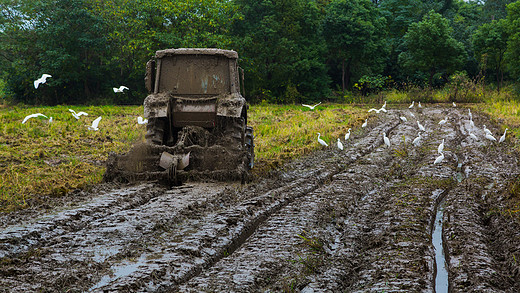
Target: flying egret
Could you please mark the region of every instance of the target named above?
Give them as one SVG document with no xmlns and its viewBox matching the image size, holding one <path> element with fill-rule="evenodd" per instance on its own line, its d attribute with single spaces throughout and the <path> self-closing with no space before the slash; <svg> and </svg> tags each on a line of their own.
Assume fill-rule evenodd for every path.
<svg viewBox="0 0 520 293">
<path fill-rule="evenodd" d="M 381 112 L 383 108 L 379 109 L 372 108 L 369 110 L 367 111 L 370 112 L 375 111 L 378 115 L 380 112 L 380 110 Z"/>
<path fill-rule="evenodd" d="M 419 143 L 422 137 L 421 138 L 421 134 L 419 131 L 418 136 L 419 137 L 417 137 L 413 140 L 413 144 L 417 146 Z"/>
<path fill-rule="evenodd" d="M 125 90 L 129 90 L 129 88 L 128 87 L 121 85 L 123 86 L 118 87 L 120 88 L 116 88 L 114 87 L 113 89 L 114 93 L 121 93 Z"/>
<path fill-rule="evenodd" d="M 409 109 L 413 108 L 414 104 L 414 101 L 412 101 L 412 104 L 408 107 Z"/>
<path fill-rule="evenodd" d="M 441 152 L 440 156 L 438 156 L 434 162 L 434 164 L 436 164 L 441 163 L 444 158 L 444 154 L 442 153 Z"/>
<path fill-rule="evenodd" d="M 53 77 L 49 74 L 42 74 L 42 76 L 38 79 L 33 82 L 34 83 L 34 87 L 37 89 L 41 83 L 42 84 L 45 83 L 47 78 L 49 77 Z"/>
<path fill-rule="evenodd" d="M 478 137 L 470 131 L 469 134 L 470 137 L 475 140 L 478 140 Z"/>
<path fill-rule="evenodd" d="M 499 142 L 500 143 L 504 142 L 506 137 L 506 133 L 508 129 L 509 128 L 506 128 L 503 135 L 500 137 Z"/>
<path fill-rule="evenodd" d="M 91 126 L 88 126 L 88 130 L 92 130 L 97 131 L 100 129 L 98 127 L 100 120 L 103 118 L 100 116 L 93 121 Z"/>
<path fill-rule="evenodd" d="M 345 141 L 347 141 L 349 139 L 350 135 L 351 128 L 349 128 L 347 133 L 345 135 Z"/>
<path fill-rule="evenodd" d="M 493 137 L 492 134 L 486 132 L 485 138 L 491 141 L 496 141 L 496 138 Z"/>
<path fill-rule="evenodd" d="M 407 118 L 403 116 L 400 116 L 400 120 L 404 121 L 402 122 L 407 122 Z"/>
<path fill-rule="evenodd" d="M 337 140 L 337 147 L 341 150 L 345 149 L 344 148 L 342 143 L 339 137 Z"/>
<path fill-rule="evenodd" d="M 328 144 L 322 139 L 320 137 L 321 134 L 318 132 L 318 139 L 317 139 L 320 144 L 324 146 L 328 146 Z"/>
<path fill-rule="evenodd" d="M 425 127 L 421 124 L 419 123 L 421 122 L 417 121 L 417 124 L 419 128 L 421 131 L 425 131 Z"/>
<path fill-rule="evenodd" d="M 48 118 L 48 117 L 40 113 L 35 113 L 37 114 L 32 114 L 27 116 L 23 119 L 22 124 L 25 124 L 28 119 L 37 117 L 42 116 L 46 118 Z"/>
<path fill-rule="evenodd" d="M 446 115 L 445 119 L 444 119 L 440 121 L 439 122 L 438 124 L 442 126 L 443 125 L 447 123 L 448 119 L 448 118 Z"/>
<path fill-rule="evenodd" d="M 365 121 L 362 125 L 362 128 L 365 128 L 367 126 L 368 122 L 366 121 L 369 119 L 365 119 Z"/>
<path fill-rule="evenodd" d="M 444 148 L 444 138 L 441 143 L 438 147 L 438 153 L 442 153 Z"/>
<path fill-rule="evenodd" d="M 148 119 L 143 119 L 140 115 L 137 119 L 138 124 L 144 124 L 148 123 Z"/>
<path fill-rule="evenodd" d="M 81 111 L 81 112 L 76 113 L 74 110 L 70 109 L 68 110 L 72 113 L 73 117 L 77 119 L 78 121 L 82 115 L 88 116 L 88 113 L 84 112 Z"/>
<path fill-rule="evenodd" d="M 388 146 L 386 147 L 390 147 L 390 141 L 388 137 L 387 137 L 385 132 L 383 132 L 383 137 L 384 143 Z"/>
<path fill-rule="evenodd" d="M 422 106 L 420 102 L 418 102 L 418 107 L 421 108 L 422 108 Z"/>
<path fill-rule="evenodd" d="M 456 107 L 456 106 L 455 102 L 452 102 L 452 106 L 455 107 Z"/>
<path fill-rule="evenodd" d="M 316 104 L 311 106 L 311 105 L 303 104 L 301 105 L 307 107 L 311 110 L 314 110 L 315 107 L 321 104 L 321 102 L 320 102 Z"/>
</svg>

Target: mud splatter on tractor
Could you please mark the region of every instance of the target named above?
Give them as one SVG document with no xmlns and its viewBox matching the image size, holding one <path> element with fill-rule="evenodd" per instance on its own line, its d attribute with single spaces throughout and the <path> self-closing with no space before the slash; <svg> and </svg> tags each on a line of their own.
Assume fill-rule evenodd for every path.
<svg viewBox="0 0 520 293">
<path fill-rule="evenodd" d="M 144 101 L 144 115 L 148 120 L 146 138 L 146 143 L 135 146 L 125 155 L 111 154 L 107 161 L 107 169 L 104 177 L 105 181 L 121 181 L 125 182 L 157 180 L 169 185 L 178 185 L 187 179 L 237 180 L 246 181 L 249 177 L 249 171 L 254 165 L 254 153 L 253 130 L 247 124 L 247 112 L 248 106 L 240 90 L 241 80 L 237 63 L 238 55 L 236 51 L 217 49 L 169 49 L 157 51 L 154 58 L 147 63 L 145 82 L 149 94 Z"/>
</svg>

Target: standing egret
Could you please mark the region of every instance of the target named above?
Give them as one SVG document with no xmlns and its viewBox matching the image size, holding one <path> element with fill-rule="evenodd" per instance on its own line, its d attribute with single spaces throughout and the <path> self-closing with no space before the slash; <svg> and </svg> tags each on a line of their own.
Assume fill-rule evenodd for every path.
<svg viewBox="0 0 520 293">
<path fill-rule="evenodd" d="M 307 107 L 311 110 L 314 110 L 315 107 L 321 104 L 321 102 L 320 102 L 316 104 L 311 106 L 311 105 L 303 104 L 301 105 Z"/>
<path fill-rule="evenodd" d="M 417 121 L 417 124 L 419 128 L 421 131 L 425 131 L 425 127 L 421 124 L 419 123 L 421 122 Z"/>
<path fill-rule="evenodd" d="M 422 106 L 420 102 L 418 102 L 418 107 L 421 108 L 422 108 Z"/>
<path fill-rule="evenodd" d="M 493 137 L 492 134 L 486 132 L 485 138 L 491 141 L 496 141 L 496 138 Z"/>
<path fill-rule="evenodd" d="M 48 121 L 49 124 L 53 122 L 53 117 L 51 116 Z"/>
<path fill-rule="evenodd" d="M 409 112 L 410 115 L 415 118 L 415 115 L 411 112 Z"/>
<path fill-rule="evenodd" d="M 409 109 L 413 108 L 414 104 L 414 101 L 412 101 L 412 104 L 408 107 Z"/>
<path fill-rule="evenodd" d="M 349 128 L 347 133 L 345 135 L 345 141 L 347 141 L 349 139 L 350 135 L 351 128 Z"/>
<path fill-rule="evenodd" d="M 383 132 L 383 137 L 384 143 L 388 146 L 386 147 L 390 147 L 391 143 L 390 145 L 390 141 L 388 137 L 387 137 L 385 132 Z"/>
<path fill-rule="evenodd" d="M 344 148 L 342 143 L 339 137 L 337 140 L 337 145 L 338 149 L 343 150 Z"/>
<path fill-rule="evenodd" d="M 492 137 L 492 132 L 490 130 L 486 128 L 486 125 L 483 125 L 483 129 L 485 133 L 491 135 Z"/>
<path fill-rule="evenodd" d="M 143 119 L 140 115 L 137 119 L 138 124 L 144 124 L 148 123 L 148 119 Z"/>
<path fill-rule="evenodd" d="M 400 120 L 404 121 L 402 122 L 407 122 L 407 118 L 403 116 L 400 116 Z"/>
<path fill-rule="evenodd" d="M 441 152 L 440 156 L 438 156 L 434 162 L 434 164 L 436 164 L 441 163 L 444 158 L 444 154 L 442 153 Z"/>
<path fill-rule="evenodd" d="M 472 116 L 471 109 L 468 109 L 468 114 L 470 118 L 470 120 L 472 120 Z"/>
<path fill-rule="evenodd" d="M 438 153 L 442 153 L 444 148 L 444 138 L 441 143 L 438 147 Z"/>
<path fill-rule="evenodd" d="M 446 115 L 445 119 L 444 119 L 440 121 L 439 122 L 438 124 L 442 126 L 443 125 L 447 123 L 448 119 L 448 118 Z"/>
<path fill-rule="evenodd" d="M 470 137 L 475 140 L 478 140 L 478 137 L 470 131 L 469 134 Z"/>
<path fill-rule="evenodd" d="M 47 78 L 52 76 L 48 74 L 42 74 L 42 76 L 38 79 L 33 82 L 34 83 L 34 87 L 37 89 L 41 83 L 42 84 L 45 83 Z"/>
<path fill-rule="evenodd" d="M 452 106 L 455 107 L 456 107 L 456 106 L 455 102 L 452 102 Z"/>
<path fill-rule="evenodd" d="M 100 129 L 98 127 L 100 120 L 103 118 L 100 116 L 93 121 L 91 126 L 88 126 L 88 130 L 92 130 L 97 131 Z"/>
<path fill-rule="evenodd" d="M 368 122 L 367 123 L 368 117 L 366 120 L 365 118 L 365 122 L 362 124 L 362 128 L 365 128 L 367 126 Z"/>
<path fill-rule="evenodd" d="M 328 148 L 328 144 L 322 139 L 320 137 L 321 134 L 318 132 L 318 139 L 317 139 L 320 144 L 324 146 L 327 146 Z"/>
<path fill-rule="evenodd" d="M 23 119 L 22 124 L 25 124 L 28 119 L 37 117 L 41 116 L 47 118 L 48 118 L 48 117 L 40 113 L 35 113 L 37 114 L 32 114 L 27 116 Z"/>
<path fill-rule="evenodd" d="M 506 137 L 506 133 L 508 129 L 509 128 L 506 128 L 503 135 L 500 137 L 499 142 L 500 143 L 504 142 Z"/>
<path fill-rule="evenodd" d="M 421 134 L 419 131 L 418 136 L 419 137 L 417 137 L 413 140 L 413 144 L 417 146 L 419 143 L 422 137 L 421 138 Z"/>
</svg>

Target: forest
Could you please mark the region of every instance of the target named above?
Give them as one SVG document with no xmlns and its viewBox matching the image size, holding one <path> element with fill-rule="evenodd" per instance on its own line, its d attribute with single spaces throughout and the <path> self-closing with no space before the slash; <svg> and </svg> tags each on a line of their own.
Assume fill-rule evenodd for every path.
<svg viewBox="0 0 520 293">
<path fill-rule="evenodd" d="M 520 74 L 520 1 L 500 0 L 206 0 L 0 0 L 0 98 L 3 102 L 32 105 L 89 104 L 141 104 L 146 94 L 143 80 L 146 62 L 154 56 L 155 51 L 167 48 L 208 47 L 236 50 L 245 73 L 245 94 L 250 103 L 265 102 L 283 104 L 309 102 L 327 99 L 333 102 L 343 102 L 350 92 L 361 96 L 387 89 L 407 89 L 411 85 L 424 89 L 443 88 L 462 81 L 479 81 L 498 92 L 506 86 L 517 91 Z M 32 82 L 45 73 L 53 75 L 44 86 L 35 89 Z M 112 88 L 126 85 L 130 90 L 122 94 L 113 93 Z"/>
</svg>

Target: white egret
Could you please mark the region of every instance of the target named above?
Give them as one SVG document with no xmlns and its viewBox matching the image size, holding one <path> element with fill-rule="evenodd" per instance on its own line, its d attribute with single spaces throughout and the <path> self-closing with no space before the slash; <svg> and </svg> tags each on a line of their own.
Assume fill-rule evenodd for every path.
<svg viewBox="0 0 520 293">
<path fill-rule="evenodd" d="M 404 121 L 402 122 L 407 122 L 407 118 L 403 116 L 400 116 L 400 120 Z"/>
<path fill-rule="evenodd" d="M 441 152 L 440 156 L 438 156 L 434 162 L 434 164 L 436 164 L 441 163 L 444 158 L 444 154 L 442 153 Z"/>
<path fill-rule="evenodd" d="M 442 153 L 444 148 L 444 138 L 441 143 L 438 147 L 438 153 Z"/>
<path fill-rule="evenodd" d="M 412 143 L 417 146 L 419 144 L 421 139 L 422 139 L 421 134 L 419 131 L 418 135 L 419 136 L 415 138 Z"/>
<path fill-rule="evenodd" d="M 121 85 L 123 86 L 118 87 L 120 88 L 116 88 L 114 87 L 113 89 L 114 93 L 121 93 L 125 90 L 129 90 L 129 88 L 128 87 Z"/>
<path fill-rule="evenodd" d="M 362 125 L 362 128 L 365 128 L 367 126 L 368 122 L 366 121 L 369 119 L 365 119 L 365 121 Z"/>
<path fill-rule="evenodd" d="M 471 109 L 468 109 L 468 114 L 470 118 L 470 120 L 472 120 L 472 116 Z"/>
<path fill-rule="evenodd" d="M 77 113 L 73 110 L 71 109 L 68 110 L 72 113 L 73 117 L 77 119 L 78 121 L 82 115 L 88 116 L 88 113 L 82 111 Z"/>
<path fill-rule="evenodd" d="M 387 102 L 385 101 L 382 107 L 383 108 L 387 109 L 386 108 Z"/>
<path fill-rule="evenodd" d="M 100 120 L 103 118 L 100 116 L 93 121 L 91 126 L 88 126 L 88 130 L 92 130 L 97 131 L 100 129 L 98 127 Z"/>
<path fill-rule="evenodd" d="M 504 142 L 506 137 L 506 133 L 508 129 L 509 128 L 506 128 L 503 135 L 500 137 L 499 142 L 500 143 Z"/>
<path fill-rule="evenodd" d="M 23 119 L 22 124 L 25 124 L 28 119 L 37 117 L 42 116 L 46 118 L 48 118 L 48 117 L 40 113 L 35 113 L 37 114 L 32 114 L 27 116 Z"/>
<path fill-rule="evenodd" d="M 53 117 L 51 116 L 48 121 L 49 124 L 53 122 Z"/>
<path fill-rule="evenodd" d="M 383 108 L 379 109 L 371 108 L 371 109 L 367 111 L 369 112 L 373 112 L 374 110 L 377 114 L 381 113 L 379 112 L 382 111 Z"/>
<path fill-rule="evenodd" d="M 483 125 L 483 129 L 485 133 L 491 135 L 492 137 L 492 132 L 490 130 L 486 128 L 486 125 Z"/>
<path fill-rule="evenodd" d="M 410 115 L 415 118 L 415 115 L 411 112 L 409 112 Z"/>
<path fill-rule="evenodd" d="M 337 147 L 341 150 L 345 149 L 344 148 L 342 143 L 339 137 L 337 140 Z"/>
<path fill-rule="evenodd" d="M 455 107 L 456 107 L 456 106 L 455 102 L 452 102 L 452 106 Z"/>
<path fill-rule="evenodd" d="M 442 126 L 443 125 L 447 123 L 448 119 L 448 118 L 446 115 L 445 119 L 444 119 L 440 121 L 439 122 L 438 124 Z"/>
<path fill-rule="evenodd" d="M 421 108 L 422 108 L 422 106 L 420 102 L 418 102 L 418 107 Z"/>
<path fill-rule="evenodd" d="M 478 140 L 478 137 L 470 131 L 469 134 L 470 137 L 475 140 Z"/>
<path fill-rule="evenodd" d="M 390 141 L 388 137 L 387 137 L 385 132 L 383 132 L 383 137 L 384 143 L 388 146 L 386 147 L 390 147 L 391 143 L 390 145 Z"/>
<path fill-rule="evenodd" d="M 148 123 L 148 119 L 143 119 L 140 115 L 137 119 L 138 124 L 144 124 Z"/>
<path fill-rule="evenodd" d="M 350 135 L 351 128 L 349 128 L 347 133 L 345 135 L 345 141 L 347 141 L 349 139 Z"/>
<path fill-rule="evenodd" d="M 493 137 L 492 134 L 486 132 L 485 138 L 491 141 L 496 141 L 496 138 Z"/>
<path fill-rule="evenodd" d="M 311 110 L 314 110 L 315 107 L 321 104 L 321 102 L 320 102 L 316 104 L 311 106 L 311 105 L 303 104 L 301 105 L 307 107 Z"/>
<path fill-rule="evenodd" d="M 318 139 L 317 139 L 320 144 L 324 146 L 327 146 L 328 148 L 328 144 L 322 139 L 320 137 L 321 134 L 318 132 Z"/>
<path fill-rule="evenodd" d="M 49 77 L 53 77 L 49 74 L 42 74 L 42 76 L 38 79 L 33 82 L 35 88 L 37 89 L 41 83 L 42 84 L 45 83 L 47 78 Z"/>
<path fill-rule="evenodd" d="M 409 109 L 413 108 L 414 104 L 414 101 L 412 101 L 412 104 L 408 107 Z"/>
<path fill-rule="evenodd" d="M 421 124 L 419 123 L 421 122 L 417 121 L 417 124 L 419 128 L 421 131 L 425 131 L 425 127 Z"/>
</svg>

